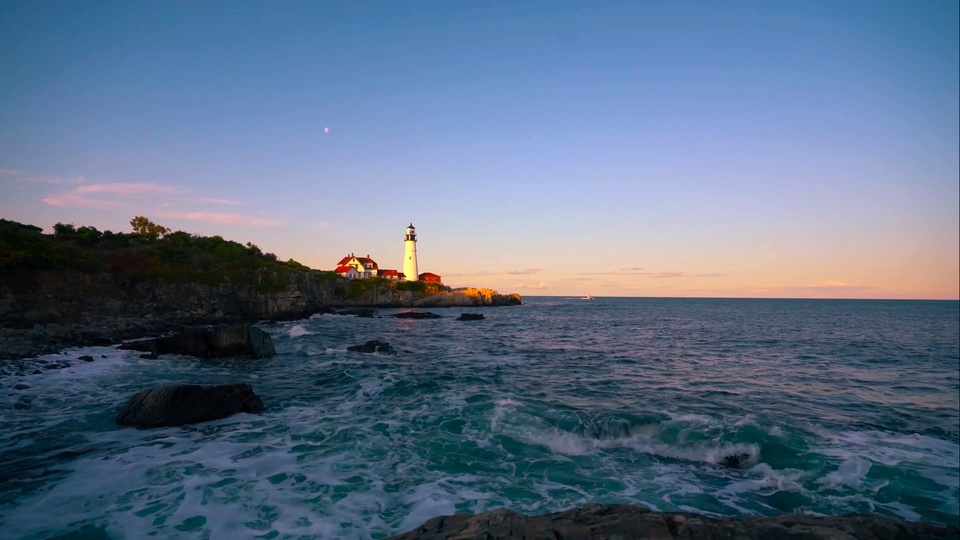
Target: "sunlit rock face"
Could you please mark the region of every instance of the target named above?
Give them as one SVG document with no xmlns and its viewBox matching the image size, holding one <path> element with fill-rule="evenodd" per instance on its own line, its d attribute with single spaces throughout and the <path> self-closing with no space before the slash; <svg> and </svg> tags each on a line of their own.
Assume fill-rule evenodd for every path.
<svg viewBox="0 0 960 540">
<path fill-rule="evenodd" d="M 788 515 L 773 517 L 716 519 L 689 513 L 659 513 L 640 506 L 591 504 L 557 513 L 535 516 L 525 516 L 508 509 L 500 509 L 471 516 L 462 514 L 432 518 L 418 528 L 393 538 L 404 540 L 420 539 L 425 540 L 509 540 L 559 538 L 566 540 L 656 539 L 741 540 L 784 538 L 800 538 L 808 540 L 868 539 L 877 540 L 912 539 L 916 538 L 935 539 L 957 538 L 960 530 L 923 523 L 909 523 L 874 515 L 851 515 L 827 517 L 803 515 Z"/>
</svg>

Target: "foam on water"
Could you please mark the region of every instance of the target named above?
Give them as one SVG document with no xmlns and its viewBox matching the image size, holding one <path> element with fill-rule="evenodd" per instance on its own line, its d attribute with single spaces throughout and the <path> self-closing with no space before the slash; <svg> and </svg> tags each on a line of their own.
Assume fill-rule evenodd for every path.
<svg viewBox="0 0 960 540">
<path fill-rule="evenodd" d="M 587 502 L 644 504 L 658 510 L 686 510 L 715 516 L 869 512 L 957 525 L 959 496 L 955 398 L 955 320 L 938 328 L 939 314 L 889 317 L 874 304 L 813 304 L 771 303 L 618 301 L 600 298 L 588 303 L 554 299 L 540 306 L 488 311 L 483 325 L 463 326 L 450 317 L 428 322 L 331 316 L 267 326 L 279 353 L 272 359 L 207 361 L 172 356 L 151 360 L 109 348 L 82 349 L 29 361 L 0 373 L 0 522 L 7 537 L 43 538 L 71 531 L 101 529 L 114 538 L 171 537 L 378 537 L 403 532 L 436 515 L 509 507 L 524 512 L 556 511 Z M 119 428 L 112 422 L 117 410 L 139 389 L 166 384 L 248 382 L 263 399 L 267 410 L 194 426 L 148 430 Z M 401 352 L 394 356 L 354 354 L 344 348 L 376 338 L 388 340 Z M 923 407 L 912 408 L 908 393 L 910 388 L 923 388 Z M 875 346 L 844 348 L 866 330 Z M 738 469 L 724 466 L 727 456 L 745 456 Z M 855 379 L 865 388 L 851 393 L 843 381 Z M 65 360 L 69 368 L 44 370 L 42 366 Z M 885 351 L 897 351 L 897 361 L 885 362 Z M 75 362 L 82 353 L 94 356 L 95 362 Z"/>
</svg>

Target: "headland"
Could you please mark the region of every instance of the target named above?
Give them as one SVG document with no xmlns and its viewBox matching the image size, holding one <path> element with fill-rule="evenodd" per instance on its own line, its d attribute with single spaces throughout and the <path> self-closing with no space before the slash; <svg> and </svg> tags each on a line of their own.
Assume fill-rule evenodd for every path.
<svg viewBox="0 0 960 540">
<path fill-rule="evenodd" d="M 420 281 L 398 281 L 382 278 L 348 279 L 332 271 L 313 270 L 293 260 L 283 261 L 253 245 L 170 230 L 136 217 L 133 233 L 122 233 L 58 224 L 52 234 L 43 234 L 41 228 L 0 219 L 0 359 L 20 358 L 59 351 L 70 346 L 103 345 L 202 324 L 298 319 L 338 307 L 471 307 L 519 305 L 522 299 L 516 294 L 503 295 L 485 287 L 452 289 L 440 283 Z"/>
</svg>

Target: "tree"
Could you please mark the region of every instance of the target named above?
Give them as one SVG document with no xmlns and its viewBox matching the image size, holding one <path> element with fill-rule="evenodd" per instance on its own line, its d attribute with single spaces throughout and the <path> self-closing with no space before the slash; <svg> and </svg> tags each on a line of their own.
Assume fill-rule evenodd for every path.
<svg viewBox="0 0 960 540">
<path fill-rule="evenodd" d="M 72 224 L 56 223 L 53 228 L 55 236 L 60 237 L 65 237 L 74 235 L 76 232 L 75 226 Z"/>
<path fill-rule="evenodd" d="M 143 216 L 137 216 L 130 221 L 134 234 L 150 239 L 158 239 L 171 231 L 167 228 L 154 223 L 145 217 Z"/>
</svg>

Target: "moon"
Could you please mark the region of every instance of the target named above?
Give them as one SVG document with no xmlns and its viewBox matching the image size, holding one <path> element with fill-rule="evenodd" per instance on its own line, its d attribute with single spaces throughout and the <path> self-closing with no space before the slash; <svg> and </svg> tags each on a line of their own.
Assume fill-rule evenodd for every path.
<svg viewBox="0 0 960 540">
<path fill-rule="evenodd" d="M 329 127 L 324 127 L 324 133 L 328 133 L 329 131 Z"/>
</svg>

